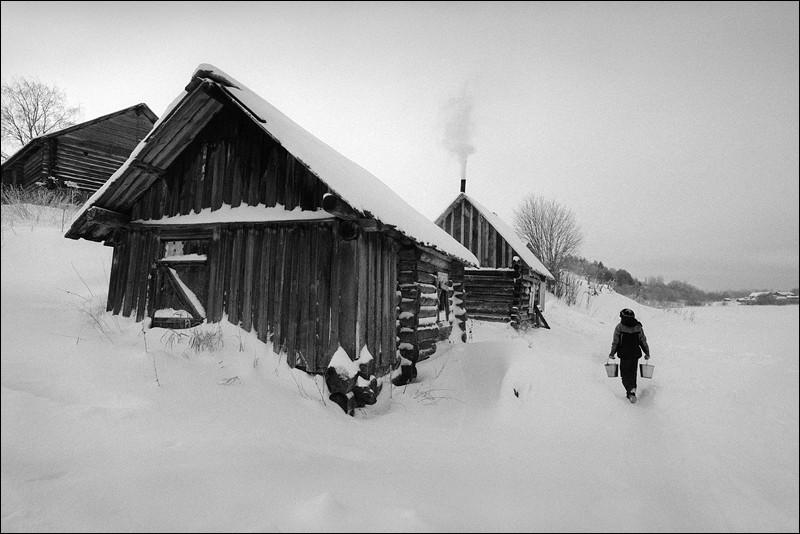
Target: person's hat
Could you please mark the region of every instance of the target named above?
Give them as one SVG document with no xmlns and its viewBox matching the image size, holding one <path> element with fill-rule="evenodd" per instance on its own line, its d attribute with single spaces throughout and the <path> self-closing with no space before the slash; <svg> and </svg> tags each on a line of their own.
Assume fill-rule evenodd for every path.
<svg viewBox="0 0 800 534">
<path fill-rule="evenodd" d="M 631 317 L 631 318 L 635 317 L 634 311 L 630 309 L 626 308 L 620 311 L 620 317 Z"/>
</svg>

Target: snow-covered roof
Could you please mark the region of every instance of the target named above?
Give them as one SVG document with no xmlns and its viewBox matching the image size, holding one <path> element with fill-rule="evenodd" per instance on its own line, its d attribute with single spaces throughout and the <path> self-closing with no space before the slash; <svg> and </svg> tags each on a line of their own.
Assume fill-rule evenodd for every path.
<svg viewBox="0 0 800 534">
<path fill-rule="evenodd" d="M 517 235 L 515 231 L 510 227 L 495 213 L 486 208 L 465 193 L 461 193 L 465 199 L 471 203 L 487 220 L 501 236 L 512 248 L 519 257 L 534 271 L 548 278 L 553 279 L 554 277 L 535 255 Z"/>
<path fill-rule="evenodd" d="M 475 256 L 443 230 L 411 206 L 379 179 L 323 142 L 301 127 L 269 103 L 226 73 L 211 64 L 199 64 L 191 79 L 202 79 L 214 83 L 246 112 L 258 126 L 279 143 L 351 207 L 392 227 L 421 245 L 430 247 L 470 264 L 477 266 L 479 262 Z M 102 198 L 108 188 L 113 186 L 113 182 L 125 174 L 125 170 L 146 145 L 146 138 L 133 152 L 128 160 L 87 202 L 74 220 L 78 220 L 95 201 Z M 166 120 L 188 94 L 188 87 L 173 101 L 154 127 L 154 131 Z"/>
<path fill-rule="evenodd" d="M 219 82 L 224 90 L 246 107 L 256 118 L 256 124 L 273 137 L 290 153 L 302 162 L 350 206 L 362 212 L 368 212 L 382 223 L 392 225 L 399 231 L 424 245 L 428 245 L 473 264 L 478 265 L 477 258 L 448 234 L 412 207 L 379 179 L 311 134 L 263 99 L 221 70 L 209 64 L 200 64 L 194 75 Z"/>
</svg>

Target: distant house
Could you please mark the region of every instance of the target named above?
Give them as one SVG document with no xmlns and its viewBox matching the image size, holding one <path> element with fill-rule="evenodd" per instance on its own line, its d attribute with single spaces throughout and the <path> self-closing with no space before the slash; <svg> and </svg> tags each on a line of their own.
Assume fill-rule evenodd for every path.
<svg viewBox="0 0 800 534">
<path fill-rule="evenodd" d="M 115 314 L 151 319 L 153 327 L 177 328 L 227 320 L 271 344 L 276 353 L 285 354 L 289 366 L 326 376 L 332 399 L 350 413 L 355 405 L 373 402 L 385 377 L 400 382 L 413 377 L 416 363 L 437 351 L 437 342 L 454 335 L 464 341 L 466 314 L 462 308 L 464 267 L 478 266 L 475 256 L 403 200 L 376 177 L 329 147 L 233 78 L 213 66 L 201 64 L 175 102 L 125 162 L 80 211 L 65 237 L 105 242 L 114 247 L 107 309 Z"/>
<path fill-rule="evenodd" d="M 29 189 L 40 185 L 51 188 L 70 187 L 80 196 L 86 198 L 100 188 L 128 157 L 136 146 L 152 128 L 157 118 L 147 105 L 142 103 L 60 130 L 34 138 L 2 164 L 2 185 Z"/>
<path fill-rule="evenodd" d="M 791 292 L 783 291 L 759 291 L 753 292 L 748 296 L 736 300 L 745 304 L 753 304 L 759 301 L 762 303 L 794 303 L 798 301 L 798 296 Z"/>
<path fill-rule="evenodd" d="M 466 299 L 464 305 L 471 318 L 484 320 L 509 322 L 516 327 L 528 325 L 549 327 L 542 314 L 545 307 L 545 287 L 547 279 L 553 279 L 552 275 L 535 255 L 507 224 L 495 213 L 490 211 L 464 192 L 465 184 L 462 180 L 462 191 L 436 220 L 436 224 L 476 255 L 481 267 L 465 269 L 465 283 Z"/>
</svg>

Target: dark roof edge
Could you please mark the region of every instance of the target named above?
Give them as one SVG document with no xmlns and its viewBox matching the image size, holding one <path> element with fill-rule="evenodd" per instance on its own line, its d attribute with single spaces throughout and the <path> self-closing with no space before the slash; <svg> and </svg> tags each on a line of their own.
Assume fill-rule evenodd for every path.
<svg viewBox="0 0 800 534">
<path fill-rule="evenodd" d="M 2 167 L 12 164 L 17 160 L 21 158 L 28 152 L 48 139 L 90 126 L 128 112 L 132 110 L 137 110 L 143 113 L 153 124 L 159 119 L 145 103 L 140 103 L 72 126 L 42 135 L 30 140 L 28 143 L 2 163 Z"/>
</svg>

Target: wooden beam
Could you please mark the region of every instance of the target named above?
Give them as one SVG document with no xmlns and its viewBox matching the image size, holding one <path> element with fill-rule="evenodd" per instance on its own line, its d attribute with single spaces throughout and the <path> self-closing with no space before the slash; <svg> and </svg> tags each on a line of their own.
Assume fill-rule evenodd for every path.
<svg viewBox="0 0 800 534">
<path fill-rule="evenodd" d="M 353 208 L 337 195 L 330 193 L 326 193 L 322 199 L 322 209 L 341 219 L 348 220 L 355 222 L 359 222 L 363 217 L 363 215 Z"/>
<path fill-rule="evenodd" d="M 125 227 L 130 221 L 130 217 L 126 215 L 110 210 L 95 206 L 93 206 L 87 209 L 86 215 L 88 224 L 100 224 L 114 228 Z"/>
<path fill-rule="evenodd" d="M 201 321 L 206 318 L 196 308 L 192 300 L 185 291 L 182 283 L 179 282 L 177 273 L 167 265 L 158 265 L 162 268 L 165 275 L 182 304 L 186 307 L 194 319 L 198 321 Z"/>
<path fill-rule="evenodd" d="M 382 224 L 378 221 L 373 219 L 361 218 L 358 222 L 364 232 L 376 232 L 382 230 Z"/>
<path fill-rule="evenodd" d="M 146 173 L 160 176 L 165 175 L 166 169 L 160 168 L 137 159 L 135 159 L 130 162 L 129 166 L 133 167 Z"/>
</svg>

